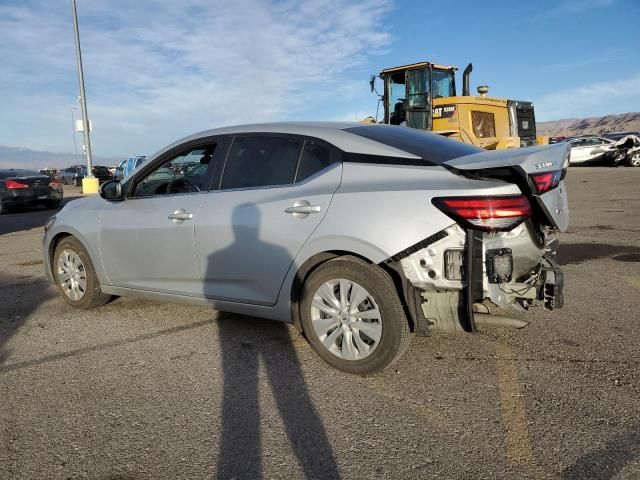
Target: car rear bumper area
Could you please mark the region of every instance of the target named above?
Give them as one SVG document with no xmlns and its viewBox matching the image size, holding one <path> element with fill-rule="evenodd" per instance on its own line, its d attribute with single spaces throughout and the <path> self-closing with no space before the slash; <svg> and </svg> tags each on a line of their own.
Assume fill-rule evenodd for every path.
<svg viewBox="0 0 640 480">
<path fill-rule="evenodd" d="M 11 207 L 38 205 L 47 202 L 54 202 L 62 200 L 63 196 L 63 191 L 53 190 L 46 192 L 39 192 L 28 189 L 23 190 L 18 190 L 7 192 L 0 198 L 0 200 L 4 206 Z"/>
<path fill-rule="evenodd" d="M 524 223 L 508 232 L 486 233 L 470 230 L 454 225 L 431 237 L 421 248 L 398 260 L 408 285 L 421 308 L 416 309 L 414 321 L 417 332 L 425 334 L 430 330 L 457 330 L 472 331 L 490 315 L 511 310 L 526 310 L 534 306 L 542 306 L 549 311 L 563 307 L 564 274 L 554 259 L 557 240 L 543 239 L 541 233 L 535 231 L 532 224 Z M 510 319 L 502 314 L 503 323 L 513 326 L 525 326 L 527 322 Z M 497 324 L 497 317 L 493 317 L 493 324 Z"/>
</svg>

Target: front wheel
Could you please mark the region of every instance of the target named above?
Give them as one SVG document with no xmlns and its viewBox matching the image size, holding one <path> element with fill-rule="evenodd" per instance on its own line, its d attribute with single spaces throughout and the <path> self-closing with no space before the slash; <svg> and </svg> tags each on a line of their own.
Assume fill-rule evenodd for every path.
<svg viewBox="0 0 640 480">
<path fill-rule="evenodd" d="M 640 151 L 638 151 L 631 154 L 628 159 L 628 165 L 632 167 L 640 167 Z"/>
<path fill-rule="evenodd" d="M 410 339 L 410 331 L 404 309 L 393 281 L 385 271 L 356 257 L 346 256 L 333 259 L 321 265 L 310 274 L 303 287 L 300 313 L 303 330 L 312 348 L 330 365 L 346 372 L 362 375 L 370 374 L 381 370 L 394 363 L 407 349 Z"/>
<path fill-rule="evenodd" d="M 110 300 L 111 296 L 102 293 L 96 273 L 88 253 L 79 241 L 71 236 L 60 241 L 55 250 L 53 260 L 53 276 L 63 298 L 67 303 L 76 308 L 88 310 L 105 304 Z"/>
</svg>

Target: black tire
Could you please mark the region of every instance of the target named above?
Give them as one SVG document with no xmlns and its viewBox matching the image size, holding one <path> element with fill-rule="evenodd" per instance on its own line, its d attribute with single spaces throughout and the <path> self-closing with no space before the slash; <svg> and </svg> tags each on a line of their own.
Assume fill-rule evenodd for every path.
<svg viewBox="0 0 640 480">
<path fill-rule="evenodd" d="M 11 213 L 13 211 L 12 208 L 5 205 L 0 201 L 0 215 L 5 214 Z"/>
<path fill-rule="evenodd" d="M 60 292 L 62 297 L 67 303 L 75 308 L 86 310 L 92 309 L 106 304 L 112 297 L 102 293 L 90 256 L 80 242 L 75 237 L 66 237 L 56 246 L 52 261 L 52 268 L 54 280 Z M 58 277 L 58 259 L 64 250 L 70 250 L 75 253 L 81 258 L 87 282 L 86 289 L 83 297 L 77 301 L 70 298 L 63 290 Z"/>
<path fill-rule="evenodd" d="M 68 185 L 68 183 L 66 177 L 62 177 L 61 179 L 61 183 L 64 185 Z"/>
<path fill-rule="evenodd" d="M 315 269 L 306 280 L 303 286 L 300 307 L 300 317 L 305 336 L 312 347 L 322 359 L 335 368 L 352 374 L 365 375 L 377 372 L 393 364 L 404 354 L 410 342 L 410 330 L 404 309 L 393 281 L 387 273 L 379 267 L 352 256 L 344 256 L 327 261 Z M 346 279 L 357 283 L 368 291 L 379 308 L 382 332 L 378 345 L 369 356 L 356 360 L 346 360 L 331 353 L 321 342 L 313 327 L 311 316 L 311 308 L 314 296 L 319 287 L 334 279 Z"/>
<path fill-rule="evenodd" d="M 81 186 L 81 180 L 77 179 L 75 179 L 74 182 L 74 186 L 79 187 Z"/>
<path fill-rule="evenodd" d="M 55 210 L 59 209 L 61 202 L 61 200 L 48 200 L 50 201 L 45 201 L 44 204 L 45 208 L 50 209 L 55 209 Z"/>
</svg>

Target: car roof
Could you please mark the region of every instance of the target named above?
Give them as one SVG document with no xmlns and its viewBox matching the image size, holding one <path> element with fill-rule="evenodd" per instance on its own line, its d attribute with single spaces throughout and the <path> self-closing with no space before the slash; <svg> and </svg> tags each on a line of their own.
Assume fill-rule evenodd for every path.
<svg viewBox="0 0 640 480">
<path fill-rule="evenodd" d="M 190 141 L 217 135 L 232 135 L 258 133 L 288 134 L 314 137 L 332 144 L 345 152 L 374 155 L 418 159 L 419 157 L 407 152 L 346 131 L 347 129 L 359 127 L 392 128 L 408 128 L 385 125 L 367 124 L 356 122 L 273 122 L 231 126 L 202 131 L 179 140 L 161 150 L 152 156 L 152 159 L 168 150 L 181 144 Z M 436 135 L 429 132 L 423 132 L 427 135 Z"/>
<path fill-rule="evenodd" d="M 20 169 L 16 169 L 10 168 L 12 169 L 0 169 L 0 174 L 4 174 L 9 175 L 13 174 L 18 175 L 26 173 L 24 172 L 31 173 L 39 173 L 38 170 L 34 169 L 30 169 L 24 168 Z"/>
</svg>

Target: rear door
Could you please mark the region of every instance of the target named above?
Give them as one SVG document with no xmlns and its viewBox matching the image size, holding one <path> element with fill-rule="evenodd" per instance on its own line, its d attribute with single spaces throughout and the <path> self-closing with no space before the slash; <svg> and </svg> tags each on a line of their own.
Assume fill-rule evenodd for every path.
<svg viewBox="0 0 640 480">
<path fill-rule="evenodd" d="M 316 140 L 284 135 L 245 135 L 234 137 L 218 187 L 207 195 L 201 208 L 195 231 L 197 264 L 203 280 L 203 293 L 205 297 L 219 300 L 262 305 L 275 305 L 284 278 L 298 252 L 325 215 L 333 195 L 340 183 L 342 168 L 338 151 L 329 145 Z"/>
</svg>

